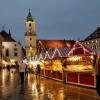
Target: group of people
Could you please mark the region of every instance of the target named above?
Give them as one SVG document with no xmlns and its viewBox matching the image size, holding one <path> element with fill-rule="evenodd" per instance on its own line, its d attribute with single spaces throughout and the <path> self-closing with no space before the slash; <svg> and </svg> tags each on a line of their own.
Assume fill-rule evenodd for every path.
<svg viewBox="0 0 100 100">
<path fill-rule="evenodd" d="M 21 83 L 22 85 L 24 83 L 25 75 L 28 76 L 29 71 L 29 67 L 22 61 L 19 65 L 19 71 Z M 38 75 L 39 77 L 40 75 L 40 73 L 41 69 L 40 64 L 37 64 L 35 72 L 36 72 L 36 79 Z"/>
</svg>

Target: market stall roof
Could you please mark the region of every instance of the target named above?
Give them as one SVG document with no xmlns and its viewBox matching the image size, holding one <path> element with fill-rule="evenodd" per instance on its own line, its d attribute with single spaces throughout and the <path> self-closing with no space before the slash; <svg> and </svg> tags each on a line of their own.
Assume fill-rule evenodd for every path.
<svg viewBox="0 0 100 100">
<path fill-rule="evenodd" d="M 40 53 L 39 56 L 39 60 L 43 60 L 45 56 L 45 53 Z"/>
<path fill-rule="evenodd" d="M 34 58 L 35 61 L 38 61 L 39 59 L 39 55 L 36 55 Z"/>
<path fill-rule="evenodd" d="M 50 48 L 50 49 L 46 51 L 44 59 L 52 59 L 52 55 L 53 55 L 55 49 L 54 48 Z"/>
<path fill-rule="evenodd" d="M 38 42 L 42 47 L 49 48 L 55 48 L 53 49 L 57 48 L 61 48 L 65 47 L 68 48 L 72 48 L 73 44 L 74 46 L 75 41 L 73 40 L 41 40 L 43 39 L 40 40 L 39 38 Z"/>
<path fill-rule="evenodd" d="M 73 46 L 73 48 L 69 51 L 68 56 L 79 55 L 93 55 L 94 51 L 93 53 L 93 50 L 85 45 L 78 41 L 77 40 Z"/>
<path fill-rule="evenodd" d="M 52 56 L 52 58 L 53 58 L 66 57 L 67 53 L 68 55 L 69 49 L 67 48 L 55 48 L 54 52 Z"/>
</svg>

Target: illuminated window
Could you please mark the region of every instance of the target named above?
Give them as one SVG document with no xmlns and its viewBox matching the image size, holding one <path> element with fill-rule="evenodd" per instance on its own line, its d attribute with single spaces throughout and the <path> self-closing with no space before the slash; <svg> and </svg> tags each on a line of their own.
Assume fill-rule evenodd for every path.
<svg viewBox="0 0 100 100">
<path fill-rule="evenodd" d="M 99 47 L 96 45 L 95 48 L 96 49 Z"/>
<path fill-rule="evenodd" d="M 95 46 L 91 46 L 92 50 L 94 47 Z"/>
<path fill-rule="evenodd" d="M 94 43 L 93 39 L 92 42 L 93 43 Z"/>
<path fill-rule="evenodd" d="M 99 40 L 94 41 L 97 43 L 98 41 Z"/>
<path fill-rule="evenodd" d="M 86 43 L 89 44 L 89 42 Z"/>
</svg>

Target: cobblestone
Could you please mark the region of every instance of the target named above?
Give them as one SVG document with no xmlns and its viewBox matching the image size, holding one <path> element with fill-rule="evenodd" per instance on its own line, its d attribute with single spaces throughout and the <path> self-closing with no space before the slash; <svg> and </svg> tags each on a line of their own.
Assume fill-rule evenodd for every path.
<svg viewBox="0 0 100 100">
<path fill-rule="evenodd" d="M 98 97 L 96 92 L 95 89 L 88 88 L 82 87 L 66 84 L 56 81 L 42 77 L 36 79 L 35 75 L 33 74 L 29 74 L 27 78 L 27 76 L 25 77 L 25 81 L 23 85 L 20 84 L 19 76 L 18 73 L 14 72 L 11 69 L 10 73 L 5 69 L 4 69 L 0 71 L 0 100 L 100 100 L 100 97 Z"/>
</svg>

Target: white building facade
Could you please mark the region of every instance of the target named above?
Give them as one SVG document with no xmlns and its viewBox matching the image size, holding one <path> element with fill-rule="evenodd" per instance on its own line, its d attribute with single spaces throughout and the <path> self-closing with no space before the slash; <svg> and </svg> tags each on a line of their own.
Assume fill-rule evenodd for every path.
<svg viewBox="0 0 100 100">
<path fill-rule="evenodd" d="M 2 57 L 6 59 L 7 60 L 14 61 L 18 61 L 18 62 L 22 60 L 22 49 L 21 45 L 16 42 L 2 42 L 2 47 L 3 45 L 2 52 Z"/>
<path fill-rule="evenodd" d="M 15 64 L 15 62 L 19 62 L 23 59 L 23 55 L 22 46 L 19 42 L 15 41 L 11 36 L 10 30 L 8 34 L 6 31 L 2 30 L 0 33 L 0 38 L 2 46 L 1 52 L 2 66 L 0 67 L 6 67 L 7 64 Z"/>
</svg>

